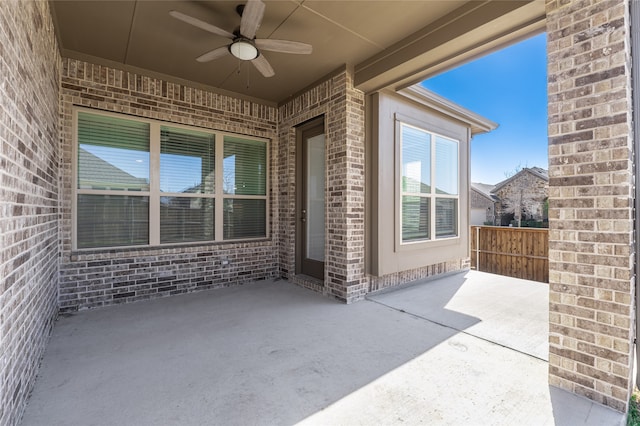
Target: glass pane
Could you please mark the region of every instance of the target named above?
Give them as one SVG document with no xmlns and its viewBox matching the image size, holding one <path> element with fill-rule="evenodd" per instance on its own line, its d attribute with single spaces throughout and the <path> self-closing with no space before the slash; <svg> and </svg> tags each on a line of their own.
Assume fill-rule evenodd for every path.
<svg viewBox="0 0 640 426">
<path fill-rule="evenodd" d="M 403 125 L 401 126 L 402 136 L 402 191 L 412 193 L 421 194 L 427 194 L 431 192 L 431 138 L 430 134 L 415 128 Z"/>
<path fill-rule="evenodd" d="M 160 197 L 160 243 L 172 243 L 214 240 L 214 232 L 215 228 L 214 223 L 215 212 L 214 207 L 214 199 L 208 198 L 182 197 Z"/>
<path fill-rule="evenodd" d="M 436 193 L 441 194 L 458 195 L 458 142 L 436 136 L 436 179 L 435 183 L 436 187 Z"/>
<path fill-rule="evenodd" d="M 306 170 L 307 174 L 306 178 L 307 184 L 306 192 L 307 196 L 306 212 L 306 243 L 307 241 L 306 254 L 306 258 L 324 262 L 325 242 L 325 136 L 326 135 L 322 134 L 317 136 L 307 139 L 307 165 Z"/>
<path fill-rule="evenodd" d="M 405 242 L 426 239 L 430 239 L 430 198 L 415 196 L 402 196 L 402 241 Z"/>
<path fill-rule="evenodd" d="M 149 191 L 149 124 L 130 120 L 80 112 L 78 116 L 78 189 L 105 189 L 116 190 Z"/>
<path fill-rule="evenodd" d="M 231 239 L 266 237 L 266 200 L 230 199 L 225 199 L 223 208 L 224 212 L 223 233 L 224 240 Z"/>
<path fill-rule="evenodd" d="M 149 198 L 140 196 L 114 195 L 91 195 L 79 194 L 78 198 L 77 219 L 77 238 L 78 248 L 86 248 L 143 245 L 149 242 L 148 232 L 149 228 Z"/>
<path fill-rule="evenodd" d="M 454 199 L 436 198 L 436 238 L 454 237 L 458 235 L 458 231 L 457 227 L 458 221 L 458 200 Z"/>
<path fill-rule="evenodd" d="M 266 142 L 247 140 L 235 137 L 226 136 L 224 140 L 223 185 L 224 194 L 251 195 L 266 195 Z"/>
<path fill-rule="evenodd" d="M 160 181 L 160 192 L 212 194 L 215 192 L 214 180 L 215 148 L 215 136 L 207 133 L 182 129 L 161 127 Z"/>
</svg>

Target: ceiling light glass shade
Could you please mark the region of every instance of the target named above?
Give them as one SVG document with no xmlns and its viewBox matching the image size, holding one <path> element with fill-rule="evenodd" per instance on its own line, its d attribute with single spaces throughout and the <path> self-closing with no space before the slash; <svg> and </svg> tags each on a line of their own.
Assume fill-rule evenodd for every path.
<svg viewBox="0 0 640 426">
<path fill-rule="evenodd" d="M 258 57 L 258 50 L 253 44 L 248 41 L 244 40 L 240 40 L 233 43 L 229 48 L 232 55 L 239 59 L 244 60 L 252 60 Z"/>
</svg>

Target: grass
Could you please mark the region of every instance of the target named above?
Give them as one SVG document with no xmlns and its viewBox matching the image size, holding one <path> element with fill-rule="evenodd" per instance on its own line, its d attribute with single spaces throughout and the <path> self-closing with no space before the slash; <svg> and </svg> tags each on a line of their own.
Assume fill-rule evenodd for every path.
<svg viewBox="0 0 640 426">
<path fill-rule="evenodd" d="M 640 426 L 640 391 L 636 388 L 633 393 L 630 401 L 628 414 L 627 421 L 627 426 Z"/>
</svg>

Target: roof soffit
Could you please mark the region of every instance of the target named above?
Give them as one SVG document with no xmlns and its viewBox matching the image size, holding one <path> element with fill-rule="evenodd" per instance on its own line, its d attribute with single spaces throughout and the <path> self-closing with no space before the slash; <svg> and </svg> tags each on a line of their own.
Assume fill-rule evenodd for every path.
<svg viewBox="0 0 640 426">
<path fill-rule="evenodd" d="M 126 70 L 136 70 L 171 81 L 186 82 L 227 94 L 236 94 L 242 98 L 258 99 L 272 105 L 281 102 L 341 67 L 354 69 L 358 88 L 365 91 L 402 84 L 409 86 L 408 81 L 422 79 L 421 75 L 471 52 L 491 48 L 501 33 L 519 34 L 533 15 L 540 16 L 539 9 L 528 4 L 545 4 L 541 1 L 389 0 L 334 1 L 312 0 L 266 0 L 265 18 L 257 33 L 258 38 L 287 39 L 313 44 L 314 52 L 310 55 L 293 55 L 271 52 L 264 53 L 277 74 L 271 78 L 263 78 L 248 62 L 241 63 L 229 55 L 208 63 L 198 63 L 194 59 L 207 51 L 230 43 L 226 38 L 211 34 L 172 18 L 167 14 L 171 10 L 178 10 L 231 32 L 241 21 L 234 7 L 246 0 L 226 1 L 139 1 L 133 0 L 111 1 L 73 1 L 51 0 L 56 31 L 63 56 Z"/>
<path fill-rule="evenodd" d="M 391 87 L 397 90 L 413 85 L 433 75 L 543 31 L 545 27 L 545 2 L 538 0 L 529 1 L 472 1 L 434 22 L 355 67 L 355 84 L 361 91 L 370 92 L 386 87 Z"/>
</svg>

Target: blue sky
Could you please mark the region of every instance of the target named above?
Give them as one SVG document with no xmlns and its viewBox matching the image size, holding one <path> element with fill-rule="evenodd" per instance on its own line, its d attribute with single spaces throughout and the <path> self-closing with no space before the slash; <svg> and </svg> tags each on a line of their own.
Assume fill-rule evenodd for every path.
<svg viewBox="0 0 640 426">
<path fill-rule="evenodd" d="M 505 173 L 520 167 L 540 167 L 548 169 L 547 132 L 546 55 L 546 34 L 541 34 L 424 81 L 422 85 L 444 97 L 499 124 L 498 128 L 491 133 L 474 136 L 471 146 L 471 181 L 493 184 L 505 179 Z"/>
</svg>

